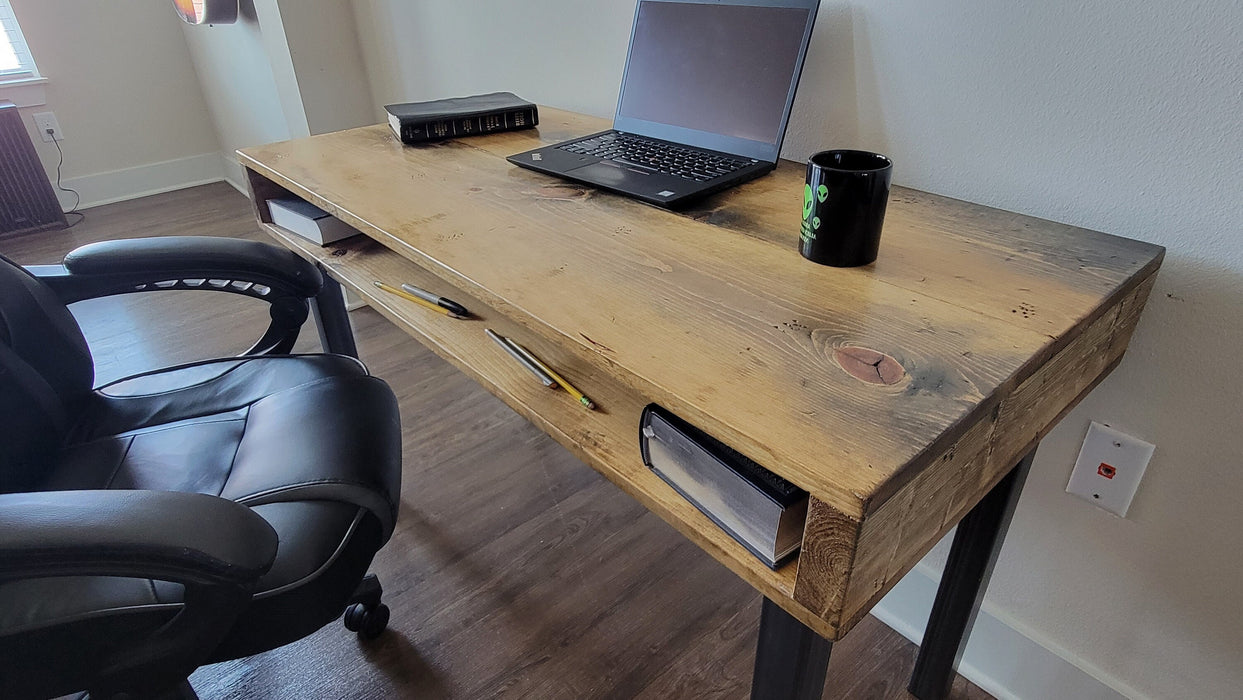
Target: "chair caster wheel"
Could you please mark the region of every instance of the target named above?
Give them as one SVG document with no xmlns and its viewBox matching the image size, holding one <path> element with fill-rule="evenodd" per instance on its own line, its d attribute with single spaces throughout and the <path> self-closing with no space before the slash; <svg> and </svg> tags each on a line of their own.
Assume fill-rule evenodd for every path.
<svg viewBox="0 0 1243 700">
<path fill-rule="evenodd" d="M 343 621 L 346 628 L 357 633 L 361 639 L 367 640 L 376 638 L 386 629 L 390 616 L 390 611 L 387 605 L 380 604 L 369 610 L 363 603 L 356 603 L 347 608 Z"/>
</svg>

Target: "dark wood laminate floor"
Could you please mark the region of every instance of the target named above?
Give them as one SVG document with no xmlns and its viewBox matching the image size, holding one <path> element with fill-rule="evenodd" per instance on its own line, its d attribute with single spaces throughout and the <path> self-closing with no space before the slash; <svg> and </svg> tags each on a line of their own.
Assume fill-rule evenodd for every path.
<svg viewBox="0 0 1243 700">
<path fill-rule="evenodd" d="M 760 608 L 759 594 L 477 385 L 366 307 L 352 313 L 361 354 L 374 373 L 388 381 L 400 399 L 405 439 L 403 496 L 398 530 L 372 566 L 382 579 L 393 615 L 388 633 L 366 645 L 336 622 L 298 643 L 257 656 L 200 669 L 191 680 L 204 700 L 231 698 L 747 698 Z M 262 304 L 234 296 L 201 292 L 166 292 L 84 302 L 73 309 L 93 346 L 100 382 L 153 367 L 240 351 L 256 338 L 267 317 Z M 102 239 L 164 234 L 231 235 L 263 240 L 245 199 L 225 184 L 215 184 L 88 210 L 85 223 L 66 231 L 0 238 L 0 253 L 24 264 L 53 262 L 78 245 Z M 904 689 L 916 647 L 870 616 L 833 649 L 824 698 L 910 698 Z M 987 693 L 958 678 L 954 698 L 988 698 Z M 319 349 L 309 326 L 298 350 Z"/>
</svg>

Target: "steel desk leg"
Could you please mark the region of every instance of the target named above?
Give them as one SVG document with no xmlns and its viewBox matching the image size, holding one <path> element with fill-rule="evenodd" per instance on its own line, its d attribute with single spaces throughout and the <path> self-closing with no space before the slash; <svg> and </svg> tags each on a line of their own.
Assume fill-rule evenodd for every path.
<svg viewBox="0 0 1243 700">
<path fill-rule="evenodd" d="M 334 279 L 320 266 L 324 280 L 324 284 L 314 301 L 312 308 L 319 332 L 321 343 L 325 352 L 347 355 L 357 359 L 358 353 L 344 300 L 343 290 L 340 284 Z"/>
<path fill-rule="evenodd" d="M 968 637 L 967 632 L 973 625 L 1023 485 L 1035 454 L 1035 447 L 959 523 L 926 629 L 908 689 L 919 700 L 941 700 L 947 698 Z"/>
<path fill-rule="evenodd" d="M 751 693 L 752 700 L 818 700 L 822 696 L 832 644 L 769 600 L 764 598 Z"/>
</svg>

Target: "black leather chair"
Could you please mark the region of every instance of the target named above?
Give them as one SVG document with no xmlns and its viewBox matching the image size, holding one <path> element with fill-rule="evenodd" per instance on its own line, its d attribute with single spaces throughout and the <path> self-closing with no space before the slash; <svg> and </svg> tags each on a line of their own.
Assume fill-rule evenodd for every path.
<svg viewBox="0 0 1243 700">
<path fill-rule="evenodd" d="M 257 242 L 199 237 L 124 240 L 88 245 L 66 255 L 63 265 L 23 268 L 0 258 L 0 698 L 48 697 L 87 690 L 93 698 L 194 697 L 186 678 L 198 665 L 255 654 L 304 637 L 346 612 L 346 626 L 369 638 L 380 633 L 389 619 L 377 580 L 365 574 L 375 553 L 394 530 L 400 486 L 400 425 L 395 397 L 356 358 L 337 354 L 288 356 L 312 301 L 336 305 L 322 314 L 341 323 L 345 310 L 317 269 L 290 252 Z M 252 350 L 240 357 L 201 362 L 137 375 L 93 389 L 93 359 L 66 304 L 91 297 L 167 289 L 199 289 L 247 295 L 270 302 L 272 323 Z"/>
</svg>

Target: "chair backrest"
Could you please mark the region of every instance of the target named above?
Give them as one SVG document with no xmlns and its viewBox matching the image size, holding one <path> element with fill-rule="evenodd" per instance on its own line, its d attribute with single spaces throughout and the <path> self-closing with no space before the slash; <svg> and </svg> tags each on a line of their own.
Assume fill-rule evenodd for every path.
<svg viewBox="0 0 1243 700">
<path fill-rule="evenodd" d="M 86 341 L 72 315 L 49 288 L 18 265 L 0 255 L 0 493 L 20 490 L 38 476 L 49 455 L 63 443 L 80 402 L 89 395 L 94 379 L 93 364 Z"/>
</svg>

